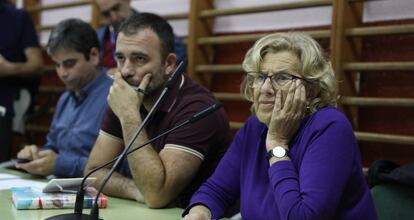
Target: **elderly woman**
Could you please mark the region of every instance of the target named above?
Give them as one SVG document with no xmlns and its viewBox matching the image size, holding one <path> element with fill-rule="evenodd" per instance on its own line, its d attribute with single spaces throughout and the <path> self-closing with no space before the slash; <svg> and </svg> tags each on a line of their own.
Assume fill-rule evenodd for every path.
<svg viewBox="0 0 414 220">
<path fill-rule="evenodd" d="M 232 144 L 213 175 L 207 180 L 193 196 L 190 204 L 183 214 L 184 219 L 216 219 L 222 217 L 227 207 L 240 197 L 241 213 L 243 219 L 295 219 L 334 219 L 351 220 L 362 219 L 366 220 L 377 219 L 374 205 L 362 172 L 360 153 L 350 124 L 342 113 L 336 108 L 337 84 L 330 62 L 323 56 L 320 46 L 310 37 L 302 33 L 276 33 L 264 37 L 257 41 L 247 53 L 243 62 L 243 67 L 246 73 L 241 89 L 246 98 L 251 101 L 253 114 L 235 136 Z"/>
</svg>

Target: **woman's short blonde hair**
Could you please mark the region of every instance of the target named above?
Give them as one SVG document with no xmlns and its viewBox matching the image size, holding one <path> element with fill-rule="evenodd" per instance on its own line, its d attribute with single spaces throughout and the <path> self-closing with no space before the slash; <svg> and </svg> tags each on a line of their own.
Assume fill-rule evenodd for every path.
<svg viewBox="0 0 414 220">
<path fill-rule="evenodd" d="M 299 69 L 302 75 L 307 81 L 314 82 L 317 88 L 317 93 L 311 101 L 310 99 L 309 107 L 312 113 L 323 107 L 328 106 L 336 106 L 337 101 L 338 85 L 330 61 L 325 57 L 319 44 L 307 34 L 299 32 L 290 32 L 288 33 L 275 33 L 267 35 L 256 41 L 252 48 L 250 48 L 246 54 L 242 65 L 245 72 L 253 72 L 260 71 L 260 67 L 264 56 L 268 53 L 276 53 L 284 51 L 288 51 L 297 55 L 302 66 Z M 253 92 L 245 74 L 244 80 L 241 85 L 241 93 L 249 101 L 253 102 Z"/>
</svg>

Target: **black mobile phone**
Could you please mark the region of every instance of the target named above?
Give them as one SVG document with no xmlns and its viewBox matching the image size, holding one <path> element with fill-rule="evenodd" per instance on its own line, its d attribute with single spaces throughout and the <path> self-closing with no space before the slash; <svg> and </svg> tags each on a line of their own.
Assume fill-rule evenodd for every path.
<svg viewBox="0 0 414 220">
<path fill-rule="evenodd" d="M 32 160 L 24 158 L 15 158 L 17 159 L 12 159 L 17 163 L 27 163 L 32 161 Z"/>
</svg>

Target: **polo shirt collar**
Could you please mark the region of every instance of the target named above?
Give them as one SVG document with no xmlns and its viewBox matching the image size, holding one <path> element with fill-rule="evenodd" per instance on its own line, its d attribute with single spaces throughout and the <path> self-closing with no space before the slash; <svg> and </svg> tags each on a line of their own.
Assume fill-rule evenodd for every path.
<svg viewBox="0 0 414 220">
<path fill-rule="evenodd" d="M 180 89 L 182 88 L 185 82 L 186 78 L 184 75 L 181 75 L 180 80 L 178 80 L 174 86 L 175 87 L 172 87 L 170 91 L 168 91 L 167 97 L 166 97 L 161 105 L 158 110 L 158 111 L 165 112 L 170 112 L 171 110 L 174 106 L 177 100 Z"/>
<path fill-rule="evenodd" d="M 81 104 L 93 90 L 101 84 L 102 84 L 106 77 L 107 77 L 106 72 L 107 71 L 102 69 L 104 68 L 100 68 L 99 71 L 100 72 L 97 77 L 90 82 L 83 88 L 82 88 L 78 97 L 77 95 L 76 97 L 75 92 L 71 91 L 70 93 L 72 96 L 76 101 L 77 105 Z"/>
</svg>

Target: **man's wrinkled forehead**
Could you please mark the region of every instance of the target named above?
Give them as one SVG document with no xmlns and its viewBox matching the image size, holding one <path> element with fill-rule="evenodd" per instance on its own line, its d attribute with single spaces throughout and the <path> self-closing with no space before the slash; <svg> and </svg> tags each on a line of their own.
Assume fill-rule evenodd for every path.
<svg viewBox="0 0 414 220">
<path fill-rule="evenodd" d="M 147 52 L 145 53 L 150 53 L 147 51 L 152 50 L 161 51 L 161 42 L 155 32 L 154 32 L 150 29 L 140 29 L 139 31 L 134 34 L 125 34 L 124 32 L 120 32 L 118 35 L 116 45 L 116 50 L 117 52 L 126 51 L 130 51 L 137 50 L 138 47 L 142 52 L 142 50 Z"/>
</svg>

